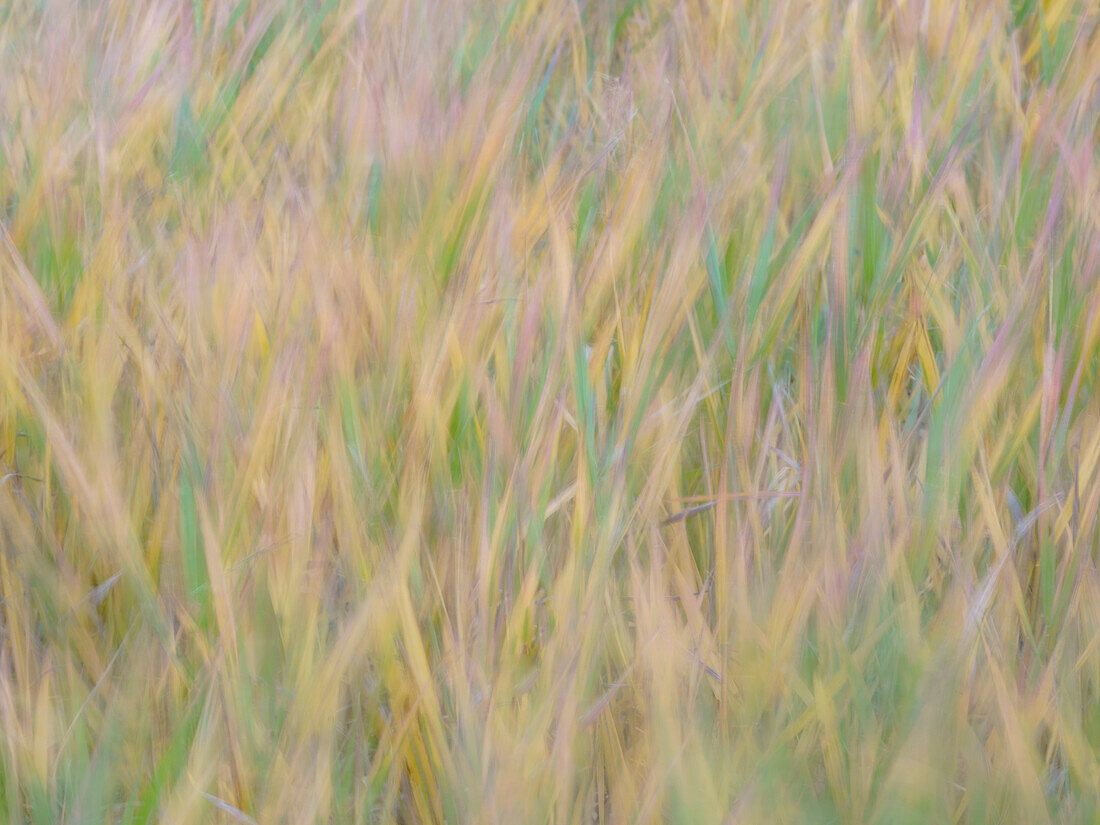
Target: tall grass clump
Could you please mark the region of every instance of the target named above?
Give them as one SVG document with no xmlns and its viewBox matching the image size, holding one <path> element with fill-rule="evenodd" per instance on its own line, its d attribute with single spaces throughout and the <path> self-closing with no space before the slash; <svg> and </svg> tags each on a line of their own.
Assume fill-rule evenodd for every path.
<svg viewBox="0 0 1100 825">
<path fill-rule="evenodd" d="M 618 823 L 1097 823 L 1100 812 L 1100 10 L 1092 0 L 455 0 L 13 0 L 0 4 L 0 821 L 14 823 Z"/>
</svg>

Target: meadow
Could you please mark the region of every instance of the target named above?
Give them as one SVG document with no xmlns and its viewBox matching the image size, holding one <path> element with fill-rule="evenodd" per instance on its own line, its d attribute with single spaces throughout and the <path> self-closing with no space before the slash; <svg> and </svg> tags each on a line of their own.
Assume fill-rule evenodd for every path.
<svg viewBox="0 0 1100 825">
<path fill-rule="evenodd" d="M 707 824 L 1100 823 L 1100 9 L 1090 0 L 115 0 L 0 1 L 0 821 L 11 823 Z"/>
</svg>

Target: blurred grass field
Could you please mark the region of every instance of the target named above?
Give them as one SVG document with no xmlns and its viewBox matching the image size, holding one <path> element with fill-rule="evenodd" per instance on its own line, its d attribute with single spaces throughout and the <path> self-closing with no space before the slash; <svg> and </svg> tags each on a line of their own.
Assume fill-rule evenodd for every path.
<svg viewBox="0 0 1100 825">
<path fill-rule="evenodd" d="M 505 2 L 382 0 L 10 0 L 0 3 L 0 821 L 12 823 L 715 823 L 1098 823 L 1100 815 L 1100 10 L 1091 0 L 512 0 Z"/>
</svg>

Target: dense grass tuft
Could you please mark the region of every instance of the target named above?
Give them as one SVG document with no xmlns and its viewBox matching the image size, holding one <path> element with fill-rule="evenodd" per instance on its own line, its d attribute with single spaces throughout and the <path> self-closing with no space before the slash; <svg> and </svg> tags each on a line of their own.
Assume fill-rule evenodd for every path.
<svg viewBox="0 0 1100 825">
<path fill-rule="evenodd" d="M 12 823 L 590 823 L 1093 823 L 1100 812 L 1100 12 L 1091 0 L 587 0 L 416 2 L 409 0 L 13 0 L 0 5 L 0 818 Z"/>
</svg>

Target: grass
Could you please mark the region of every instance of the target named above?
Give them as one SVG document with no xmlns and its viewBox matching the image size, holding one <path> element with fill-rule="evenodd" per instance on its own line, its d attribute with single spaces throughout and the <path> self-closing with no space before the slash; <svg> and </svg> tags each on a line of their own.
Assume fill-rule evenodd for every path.
<svg viewBox="0 0 1100 825">
<path fill-rule="evenodd" d="M 16 1 L 0 4 L 0 794 L 0 820 L 16 823 L 1094 823 L 1100 816 L 1100 14 L 1087 0 L 795 2 L 280 0 Z"/>
</svg>

